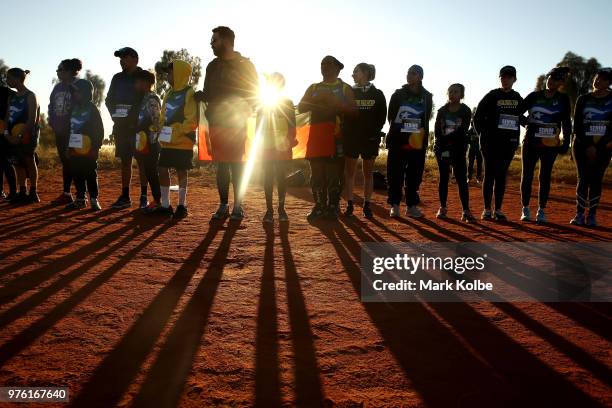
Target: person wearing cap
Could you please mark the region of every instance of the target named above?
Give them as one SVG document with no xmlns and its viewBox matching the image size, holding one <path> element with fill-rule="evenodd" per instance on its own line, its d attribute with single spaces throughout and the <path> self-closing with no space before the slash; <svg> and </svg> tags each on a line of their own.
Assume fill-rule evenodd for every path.
<svg viewBox="0 0 612 408">
<path fill-rule="evenodd" d="M 494 216 L 497 221 L 506 221 L 507 217 L 502 211 L 502 207 L 506 186 L 507 173 L 519 144 L 520 132 L 519 106 L 523 100 L 519 93 L 512 89 L 516 79 L 516 69 L 512 66 L 503 66 L 499 73 L 501 87 L 491 91 L 479 102 L 474 115 L 474 126 L 480 137 L 480 142 L 484 163 L 483 197 L 484 201 L 484 208 L 481 218 L 485 220 L 492 220 Z M 493 192 L 495 196 L 495 209 L 493 213 L 492 209 Z"/>
<path fill-rule="evenodd" d="M 36 95 L 25 86 L 24 82 L 30 71 L 19 68 L 12 68 L 7 71 L 7 82 L 8 86 L 18 91 L 8 99 L 8 107 L 5 118 L 6 127 L 4 131 L 5 141 L 9 147 L 9 160 L 15 167 L 19 192 L 10 202 L 14 204 L 20 204 L 39 203 L 40 199 L 37 193 L 38 172 L 35 153 L 38 144 L 40 131 L 40 109 L 38 105 Z M 26 191 L 28 178 L 30 183 L 29 195 Z"/>
<path fill-rule="evenodd" d="M 6 86 L 0 86 L 0 199 L 5 199 L 9 201 L 14 198 L 17 194 L 16 178 L 15 169 L 9 161 L 9 148 L 10 146 L 4 137 L 2 136 L 6 127 L 5 117 L 8 110 L 8 102 L 11 96 L 15 94 L 13 90 Z M 9 188 L 9 193 L 7 196 L 4 191 L 4 179 L 5 177 Z"/>
<path fill-rule="evenodd" d="M 521 156 L 522 162 L 521 191 L 522 210 L 521 221 L 531 221 L 531 215 L 529 205 L 531 195 L 533 178 L 536 164 L 540 161 L 539 179 L 538 210 L 536 216 L 536 223 L 545 223 L 547 220 L 545 212 L 551 185 L 551 174 L 557 155 L 567 153 L 569 146 L 572 130 L 570 101 L 568 95 L 559 91 L 564 84 L 569 71 L 568 67 L 556 67 L 546 74 L 546 89 L 530 93 L 519 106 L 519 112 L 522 120 L 524 112 L 528 112 L 528 118 L 526 122 L 526 133 L 523 140 Z M 562 130 L 564 139 L 559 139 Z"/>
<path fill-rule="evenodd" d="M 100 113 L 97 107 L 93 102 L 93 84 L 87 79 L 77 79 L 72 85 L 73 105 L 70 120 L 70 134 L 68 144 L 68 157 L 76 189 L 76 199 L 66 205 L 66 209 L 81 209 L 86 207 L 86 192 L 89 192 L 90 208 L 95 211 L 101 210 L 101 206 L 98 199 L 97 162 L 100 147 L 104 138 L 104 129 Z"/>
<path fill-rule="evenodd" d="M 409 68 L 407 75 L 407 83 L 393 93 L 389 103 L 388 118 L 390 126 L 386 141 L 388 152 L 387 162 L 388 198 L 387 202 L 391 205 L 390 217 L 400 217 L 400 203 L 402 199 L 402 189 L 405 189 L 405 198 L 407 206 L 406 214 L 412 217 L 418 218 L 424 215 L 418 207 L 419 199 L 418 191 L 422 180 L 429 137 L 429 124 L 433 110 L 432 94 L 423 87 L 422 82 L 424 74 L 423 68 L 418 65 L 414 65 Z"/>
<path fill-rule="evenodd" d="M 315 205 L 306 218 L 311 222 L 324 216 L 331 219 L 339 219 L 339 205 L 343 184 L 344 152 L 343 154 L 342 135 L 346 117 L 356 115 L 356 109 L 352 87 L 339 78 L 339 73 L 345 67 L 338 59 L 332 56 L 325 56 L 321 62 L 321 72 L 323 81 L 309 86 L 297 107 L 300 113 L 311 112 L 311 128 L 316 127 L 321 131 L 314 136 L 318 139 L 335 143 L 335 150 L 330 156 L 310 158 L 311 180 L 311 187 Z M 313 138 L 313 131 L 309 137 Z"/>
<path fill-rule="evenodd" d="M 203 90 L 196 94 L 197 100 L 207 104 L 205 115 L 208 122 L 212 158 L 217 168 L 217 184 L 220 201 L 218 209 L 212 216 L 212 220 L 223 220 L 229 216 L 232 220 L 241 220 L 244 216 L 240 186 L 243 172 L 247 137 L 247 122 L 255 111 L 258 99 L 258 77 L 254 66 L 250 60 L 234 50 L 235 33 L 228 27 L 221 26 L 213 29 L 210 44 L 215 57 L 206 68 Z M 232 184 L 234 193 L 234 206 L 230 216 L 228 203 L 230 183 Z"/>
<path fill-rule="evenodd" d="M 575 108 L 574 117 L 575 136 L 573 143 L 573 155 L 576 163 L 578 180 L 576 191 L 576 215 L 569 223 L 579 225 L 597 226 L 596 213 L 601 200 L 603 178 L 612 158 L 612 92 L 610 88 L 612 77 L 612 68 L 606 68 L 598 71 L 593 80 L 593 91 L 578 98 Z M 584 217 L 587 209 L 589 216 Z"/>
<path fill-rule="evenodd" d="M 54 87 L 49 98 L 48 115 L 48 122 L 54 133 L 58 155 L 62 164 L 63 192 L 55 199 L 51 202 L 54 204 L 65 205 L 71 203 L 73 199 L 71 192 L 71 186 L 73 179 L 70 169 L 70 165 L 67 154 L 68 152 L 68 144 L 70 133 L 70 126 L 72 90 L 72 85 L 75 81 L 82 67 L 82 62 L 78 59 L 65 59 L 60 62 L 56 71 L 59 82 Z"/>
<path fill-rule="evenodd" d="M 437 218 L 447 218 L 447 203 L 450 168 L 454 171 L 460 199 L 463 210 L 461 220 L 470 223 L 475 221 L 469 207 L 469 190 L 466 177 L 466 153 L 468 142 L 468 128 L 471 121 L 471 111 L 469 107 L 461 102 L 465 93 L 465 87 L 459 83 L 451 85 L 448 89 L 448 102 L 437 111 L 434 134 L 435 138 L 434 150 L 439 170 L 439 191 L 440 207 L 437 214 Z"/>
<path fill-rule="evenodd" d="M 153 213 L 161 210 L 161 193 L 158 169 L 158 165 L 160 150 L 160 145 L 158 139 L 160 127 L 161 107 L 161 103 L 159 98 L 153 90 L 155 83 L 155 73 L 143 69 L 137 72 L 135 84 L 136 89 L 140 94 L 144 95 L 138 109 L 135 144 L 135 157 L 143 166 L 147 181 L 151 190 L 153 201 L 142 210 L 146 213 Z"/>
<path fill-rule="evenodd" d="M 120 58 L 121 71 L 113 76 L 105 101 L 107 107 L 113 121 L 113 132 L 115 147 L 115 156 L 121 160 L 122 193 L 112 206 L 115 210 L 131 207 L 129 190 L 132 174 L 132 160 L 134 156 L 135 134 L 138 109 L 142 96 L 135 90 L 135 75 L 140 69 L 138 65 L 139 58 L 137 53 L 133 48 L 125 47 L 115 51 L 114 56 Z M 139 162 L 139 170 L 141 190 L 145 190 L 143 195 L 141 191 L 140 207 L 146 207 L 147 203 L 146 188 L 146 175 Z"/>
<path fill-rule="evenodd" d="M 352 216 L 354 210 L 353 203 L 353 191 L 357 162 L 360 155 L 362 159 L 362 168 L 364 180 L 364 196 L 363 213 L 366 218 L 372 218 L 373 214 L 370 205 L 371 196 L 373 192 L 373 168 L 375 160 L 378 155 L 381 138 L 381 130 L 385 123 L 387 110 L 385 97 L 381 90 L 377 89 L 371 82 L 375 77 L 376 72 L 374 64 L 361 63 L 356 65 L 353 71 L 353 77 L 355 84 L 353 88 L 354 97 L 358 112 L 355 117 L 347 117 L 343 133 L 343 144 L 345 156 L 345 189 L 347 204 L 344 216 Z"/>
<path fill-rule="evenodd" d="M 182 60 L 175 60 L 166 68 L 167 80 L 171 87 L 164 97 L 161 114 L 161 129 L 159 135 L 161 150 L 159 160 L 159 172 L 161 196 L 161 208 L 156 211 L 171 215 L 177 220 L 188 216 L 186 201 L 188 178 L 188 170 L 192 168 L 193 148 L 196 138 L 195 132 L 198 126 L 198 108 L 193 88 L 188 84 L 192 73 L 192 65 Z M 178 196 L 178 204 L 175 211 L 169 203 L 170 181 L 170 168 L 176 169 L 179 187 Z"/>
</svg>

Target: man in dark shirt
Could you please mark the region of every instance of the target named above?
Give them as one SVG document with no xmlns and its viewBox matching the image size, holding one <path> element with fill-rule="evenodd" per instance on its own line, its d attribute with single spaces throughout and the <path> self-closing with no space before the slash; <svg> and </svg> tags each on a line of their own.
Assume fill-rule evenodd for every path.
<svg viewBox="0 0 612 408">
<path fill-rule="evenodd" d="M 138 109 L 142 96 L 135 89 L 135 74 L 141 69 L 138 65 L 138 55 L 136 51 L 128 46 L 114 52 L 115 57 L 119 57 L 122 71 L 113 76 L 105 102 L 114 123 L 113 130 L 115 149 L 115 156 L 121 160 L 122 185 L 122 193 L 112 207 L 116 209 L 127 208 L 131 206 L 131 200 L 129 194 L 129 189 L 132 173 L 132 160 L 134 156 L 136 127 L 137 121 Z M 146 176 L 139 162 L 139 169 L 141 185 L 147 187 Z M 146 189 L 144 197 L 146 208 Z"/>
<path fill-rule="evenodd" d="M 228 198 L 230 181 L 234 191 L 234 205 L 231 218 L 238 221 L 244 217 L 239 189 L 242 177 L 247 131 L 247 123 L 254 110 L 258 95 L 258 77 L 254 66 L 250 60 L 234 50 L 235 33 L 229 28 L 221 26 L 212 29 L 211 47 L 216 58 L 207 65 L 203 91 L 196 93 L 196 100 L 207 103 L 206 116 L 209 126 L 212 157 L 217 164 L 217 183 L 220 199 L 219 209 L 213 214 L 213 219 L 225 219 L 229 214 Z"/>
</svg>

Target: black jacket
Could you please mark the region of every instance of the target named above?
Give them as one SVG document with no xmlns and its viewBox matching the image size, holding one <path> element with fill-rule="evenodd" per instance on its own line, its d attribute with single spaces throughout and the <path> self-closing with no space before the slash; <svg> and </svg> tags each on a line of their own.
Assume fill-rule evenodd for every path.
<svg viewBox="0 0 612 408">
<path fill-rule="evenodd" d="M 563 151 L 567 151 L 570 141 L 572 132 L 571 113 L 571 107 L 568 95 L 556 91 L 551 98 L 547 98 L 544 91 L 536 91 L 529 94 L 520 105 L 519 111 L 522 117 L 525 111 L 529 113 L 526 126 L 526 133 L 522 144 L 540 147 L 544 147 L 543 138 L 535 136 L 542 127 L 548 127 L 551 131 L 554 129 L 563 131 L 563 144 L 559 147 Z"/>
<path fill-rule="evenodd" d="M 421 111 L 420 115 L 424 132 L 423 151 L 427 149 L 429 133 L 429 122 L 432 116 L 433 102 L 431 93 L 421 86 L 420 90 L 416 93 L 412 92 L 407 84 L 394 92 L 389 102 L 388 117 L 390 127 L 387 139 L 387 148 L 393 148 L 398 147 L 406 143 L 409 135 L 401 132 L 402 122 L 398 116 L 401 107 L 406 106 L 414 105 Z"/>
<path fill-rule="evenodd" d="M 385 97 L 381 90 L 377 89 L 373 84 L 368 87 L 353 87 L 354 98 L 356 106 L 358 110 L 357 115 L 353 117 L 346 117 L 343 130 L 343 137 L 363 141 L 376 141 L 380 142 L 380 133 L 386 119 L 387 109 Z"/>
<path fill-rule="evenodd" d="M 464 155 L 469 141 L 468 131 L 471 119 L 471 111 L 469 107 L 462 103 L 458 111 L 452 113 L 449 109 L 448 104 L 439 109 L 436 118 L 434 133 L 435 137 L 434 148 L 434 152 L 437 154 L 447 150 L 455 152 L 463 152 Z"/>
<path fill-rule="evenodd" d="M 519 118 L 520 114 L 519 107 L 523 100 L 519 93 L 513 90 L 506 92 L 501 89 L 494 89 L 487 94 L 480 102 L 477 107 L 474 117 L 474 126 L 480 137 L 481 147 L 486 148 L 490 146 L 497 146 L 514 148 L 518 147 L 520 136 L 520 127 Z M 511 122 L 517 119 L 513 126 L 506 126 Z M 513 129 L 506 129 L 503 127 L 513 127 Z"/>
</svg>

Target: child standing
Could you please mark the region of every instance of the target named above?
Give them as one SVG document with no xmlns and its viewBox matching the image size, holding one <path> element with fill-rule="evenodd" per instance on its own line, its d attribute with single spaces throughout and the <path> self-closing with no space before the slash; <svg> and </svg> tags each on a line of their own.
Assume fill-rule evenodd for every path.
<svg viewBox="0 0 612 408">
<path fill-rule="evenodd" d="M 162 126 L 159 137 L 161 148 L 159 163 L 159 173 L 161 189 L 161 212 L 172 215 L 176 218 L 183 218 L 187 216 L 186 199 L 188 176 L 188 170 L 192 168 L 193 148 L 195 141 L 195 132 L 198 126 L 198 111 L 193 88 L 188 83 L 192 73 L 192 67 L 188 62 L 181 60 L 174 60 L 166 69 L 168 82 L 172 88 L 166 95 L 163 102 L 161 120 Z M 175 212 L 169 202 L 170 180 L 169 168 L 175 168 L 179 181 L 179 196 L 178 205 Z"/>
<path fill-rule="evenodd" d="M 97 211 L 102 209 L 98 200 L 97 161 L 104 134 L 104 129 L 99 110 L 93 103 L 93 86 L 91 82 L 85 79 L 78 79 L 73 84 L 73 104 L 70 122 L 70 135 L 68 143 L 68 154 L 70 169 L 77 190 L 76 200 L 66 205 L 66 209 L 83 209 L 86 205 L 85 191 L 89 192 L 91 209 Z"/>
</svg>

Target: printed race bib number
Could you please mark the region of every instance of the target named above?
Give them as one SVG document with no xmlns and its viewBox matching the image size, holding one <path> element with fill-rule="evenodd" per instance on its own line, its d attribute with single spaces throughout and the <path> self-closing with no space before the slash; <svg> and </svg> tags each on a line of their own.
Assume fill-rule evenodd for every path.
<svg viewBox="0 0 612 408">
<path fill-rule="evenodd" d="M 121 104 L 116 106 L 114 113 L 112 115 L 113 118 L 124 118 L 128 116 L 129 111 L 131 107 L 131 105 L 121 105 Z"/>
<path fill-rule="evenodd" d="M 542 138 L 552 138 L 556 137 L 556 128 L 554 127 L 539 127 L 535 134 L 535 137 Z"/>
<path fill-rule="evenodd" d="M 498 127 L 499 129 L 512 130 L 519 130 L 519 120 L 518 116 L 513 115 L 509 115 L 501 114 L 499 120 Z"/>
<path fill-rule="evenodd" d="M 159 135 L 159 141 L 167 143 L 170 143 L 172 139 L 172 127 L 168 126 L 164 126 L 161 130 L 160 134 Z"/>
<path fill-rule="evenodd" d="M 69 148 L 82 149 L 83 147 L 83 135 L 81 134 L 71 134 L 69 140 Z"/>
<path fill-rule="evenodd" d="M 607 126 L 605 125 L 589 125 L 588 129 L 585 133 L 586 136 L 600 137 L 605 136 L 607 128 Z"/>
<path fill-rule="evenodd" d="M 421 128 L 421 120 L 419 119 L 404 119 L 402 123 L 401 133 L 414 133 L 418 132 Z"/>
<path fill-rule="evenodd" d="M 441 154 L 441 158 L 450 158 L 450 151 L 443 151 Z"/>
</svg>

